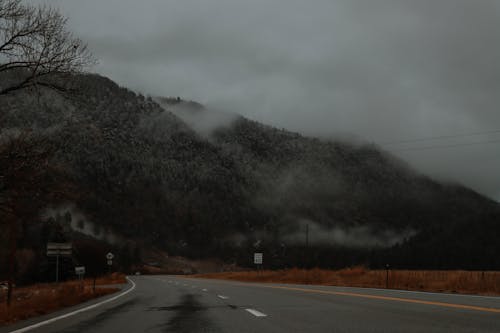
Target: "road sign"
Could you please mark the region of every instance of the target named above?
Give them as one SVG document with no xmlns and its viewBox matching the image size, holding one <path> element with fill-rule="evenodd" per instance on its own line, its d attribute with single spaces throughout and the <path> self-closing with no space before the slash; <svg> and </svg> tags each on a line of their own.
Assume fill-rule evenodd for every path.
<svg viewBox="0 0 500 333">
<path fill-rule="evenodd" d="M 254 253 L 254 264 L 262 264 L 263 262 L 263 253 Z"/>
<path fill-rule="evenodd" d="M 83 277 L 85 273 L 85 266 L 76 266 L 75 268 L 75 272 L 77 276 L 78 274 L 78 279 L 81 281 L 83 281 Z M 81 287 L 83 290 L 83 283 Z"/>
<path fill-rule="evenodd" d="M 75 272 L 77 275 L 81 275 L 85 274 L 85 266 L 78 266 L 76 267 L 75 268 Z"/>
<path fill-rule="evenodd" d="M 71 250 L 72 248 L 72 244 L 70 243 L 60 243 L 51 242 L 47 243 L 47 250 Z"/>
<path fill-rule="evenodd" d="M 114 257 L 114 255 L 110 252 L 108 253 L 107 253 L 106 257 L 108 260 L 112 260 Z"/>
<path fill-rule="evenodd" d="M 72 244 L 70 243 L 59 243 L 49 242 L 51 243 L 47 243 L 47 256 L 52 256 L 56 257 L 56 274 L 55 278 L 56 284 L 59 280 L 59 257 L 62 256 L 69 256 L 69 258 L 72 254 Z"/>
<path fill-rule="evenodd" d="M 107 265 L 111 266 L 113 261 L 111 260 L 107 260 Z"/>
<path fill-rule="evenodd" d="M 72 244 L 70 243 L 48 243 L 47 246 L 47 256 L 71 256 L 72 254 Z"/>
</svg>

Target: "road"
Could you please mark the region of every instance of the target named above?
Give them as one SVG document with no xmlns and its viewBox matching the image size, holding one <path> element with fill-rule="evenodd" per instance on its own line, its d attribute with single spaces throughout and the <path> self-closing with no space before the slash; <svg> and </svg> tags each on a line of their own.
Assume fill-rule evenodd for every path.
<svg viewBox="0 0 500 333">
<path fill-rule="evenodd" d="M 2 328 L 0 332 L 67 333 L 85 332 L 102 333 L 118 332 L 122 333 L 137 332 L 376 332 L 500 332 L 500 297 L 485 297 L 399 291 L 393 290 L 276 284 L 257 284 L 228 281 L 189 278 L 176 276 L 133 276 L 127 290 L 106 299 L 102 299 L 50 315 Z M 86 309 L 90 304 L 94 304 L 92 309 Z M 51 317 L 53 322 L 45 323 Z"/>
</svg>

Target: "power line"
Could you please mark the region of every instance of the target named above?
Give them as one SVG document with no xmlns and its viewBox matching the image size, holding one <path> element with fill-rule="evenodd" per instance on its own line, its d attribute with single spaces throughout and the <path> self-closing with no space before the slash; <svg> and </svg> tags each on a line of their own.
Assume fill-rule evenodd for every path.
<svg viewBox="0 0 500 333">
<path fill-rule="evenodd" d="M 396 151 L 412 151 L 425 150 L 434 149 L 451 148 L 455 147 L 468 146 L 485 144 L 489 144 L 496 143 L 500 142 L 500 139 L 498 140 L 483 141 L 479 142 L 465 143 L 458 144 L 444 145 L 432 146 L 420 147 L 406 148 L 393 150 Z"/>
<path fill-rule="evenodd" d="M 495 130 L 485 131 L 480 132 L 476 132 L 465 134 L 446 135 L 430 137 L 402 140 L 389 142 L 381 143 L 382 146 L 396 145 L 400 144 L 416 142 L 429 141 L 440 139 L 456 138 L 461 137 L 467 137 L 472 136 L 489 134 L 500 133 L 500 129 Z"/>
</svg>

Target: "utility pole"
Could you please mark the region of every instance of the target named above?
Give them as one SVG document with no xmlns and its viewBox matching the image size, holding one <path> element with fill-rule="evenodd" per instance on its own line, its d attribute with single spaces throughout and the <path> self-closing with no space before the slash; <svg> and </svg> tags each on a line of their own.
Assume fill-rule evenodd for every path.
<svg viewBox="0 0 500 333">
<path fill-rule="evenodd" d="M 14 281 L 15 271 L 17 244 L 17 224 L 15 218 L 12 216 L 9 217 L 10 232 L 9 239 L 10 244 L 9 257 L 8 283 L 7 300 L 7 307 L 11 305 L 12 294 Z"/>
<path fill-rule="evenodd" d="M 309 223 L 307 223 L 306 226 L 306 241 L 305 245 L 306 243 L 306 248 L 310 247 L 309 246 Z"/>
<path fill-rule="evenodd" d="M 56 273 L 55 282 L 58 283 L 59 281 L 59 255 L 56 255 Z"/>
<path fill-rule="evenodd" d="M 386 264 L 386 289 L 390 288 L 389 287 L 389 266 L 390 268 L 389 264 Z"/>
<path fill-rule="evenodd" d="M 309 258 L 310 254 L 309 253 L 309 223 L 306 224 L 305 233 L 305 250 L 303 256 L 304 254 L 304 265 L 306 269 L 307 267 L 308 269 L 310 260 Z"/>
</svg>

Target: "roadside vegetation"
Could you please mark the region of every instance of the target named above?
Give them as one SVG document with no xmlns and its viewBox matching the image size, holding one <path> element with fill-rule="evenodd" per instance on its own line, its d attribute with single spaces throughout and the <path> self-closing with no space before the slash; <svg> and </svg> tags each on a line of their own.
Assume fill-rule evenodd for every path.
<svg viewBox="0 0 500 333">
<path fill-rule="evenodd" d="M 428 270 L 370 270 L 358 265 L 357 267 L 335 270 L 313 269 L 309 270 L 301 269 L 250 271 L 216 273 L 195 275 L 194 277 L 234 280 L 249 282 L 308 284 L 336 286 L 362 287 L 377 288 L 385 288 L 420 291 L 489 295 L 500 295 L 500 271 L 468 271 L 458 270 L 450 271 Z"/>
<path fill-rule="evenodd" d="M 43 315 L 99 297 L 113 293 L 120 290 L 116 285 L 126 283 L 125 275 L 115 273 L 107 276 L 100 277 L 95 280 L 95 290 L 94 288 L 94 279 L 85 279 L 81 281 L 73 280 L 57 284 L 53 283 L 47 284 L 37 284 L 14 289 L 12 300 L 10 307 L 6 305 L 6 290 L 0 289 L 0 326 L 37 316 Z"/>
</svg>

